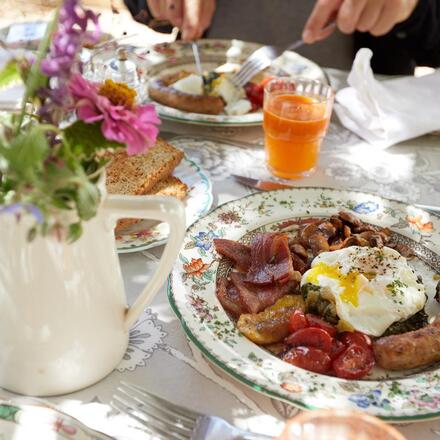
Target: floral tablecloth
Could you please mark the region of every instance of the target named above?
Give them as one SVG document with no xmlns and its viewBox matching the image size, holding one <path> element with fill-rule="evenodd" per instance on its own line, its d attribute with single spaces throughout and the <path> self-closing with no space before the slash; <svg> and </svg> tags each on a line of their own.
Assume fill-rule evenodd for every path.
<svg viewBox="0 0 440 440">
<path fill-rule="evenodd" d="M 282 429 L 284 419 L 297 413 L 298 409 L 262 395 L 236 382 L 207 362 L 187 340 L 178 320 L 171 310 L 163 286 L 153 303 L 131 330 L 129 348 L 119 368 L 98 384 L 76 393 L 50 400 L 88 424 L 120 439 L 151 439 L 138 424 L 125 416 L 114 414 L 108 405 L 118 384 L 122 379 L 139 385 L 167 399 L 198 411 L 221 416 L 241 427 L 275 435 Z M 383 151 L 374 150 L 333 120 L 323 147 L 318 170 L 315 175 L 295 184 L 299 185 L 351 188 L 377 193 L 385 197 L 411 202 L 440 205 L 440 137 L 432 135 L 406 142 Z M 163 136 L 172 138 L 175 145 L 182 149 L 208 172 L 213 183 L 215 205 L 247 195 L 251 190 L 234 182 L 230 175 L 232 173 L 264 178 L 269 176 L 264 164 L 261 128 L 208 128 L 168 123 L 162 125 Z M 120 259 L 128 297 L 131 303 L 154 270 L 162 248 L 157 248 L 146 252 L 121 255 Z M 420 439 L 431 440 L 440 439 L 440 420 L 403 425 L 397 428 L 410 440 Z M 335 72 L 329 71 L 333 80 L 338 81 L 344 77 Z"/>
</svg>

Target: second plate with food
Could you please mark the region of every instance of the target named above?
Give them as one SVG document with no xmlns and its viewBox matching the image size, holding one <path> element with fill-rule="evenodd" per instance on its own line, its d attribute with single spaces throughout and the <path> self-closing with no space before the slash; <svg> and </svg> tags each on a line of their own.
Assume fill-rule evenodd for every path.
<svg viewBox="0 0 440 440">
<path fill-rule="evenodd" d="M 185 156 L 179 166 L 178 165 L 172 174 L 188 186 L 189 190 L 188 196 L 184 201 L 186 210 L 187 222 L 188 226 L 208 212 L 211 207 L 213 201 L 212 184 L 206 173 L 193 161 Z M 148 219 L 128 228 L 120 233 L 116 235 L 116 244 L 118 253 L 126 253 L 137 252 L 159 246 L 165 244 L 169 233 L 169 226 L 165 223 L 152 223 Z"/>
<path fill-rule="evenodd" d="M 222 71 L 229 71 L 239 68 L 246 58 L 262 45 L 236 40 L 207 39 L 198 41 L 199 50 L 203 71 L 210 72 L 222 66 Z M 138 52 L 138 56 L 142 57 L 149 66 L 148 75 L 151 81 L 160 76 L 172 75 L 182 71 L 195 72 L 194 59 L 191 44 L 179 41 L 172 43 L 166 43 L 157 45 L 147 53 Z M 253 111 L 240 115 L 228 115 L 224 113 L 213 115 L 184 111 L 161 104 L 156 103 L 159 115 L 165 119 L 193 124 L 206 125 L 240 126 L 255 125 L 261 125 L 263 118 L 263 111 Z M 286 52 L 277 59 L 267 71 L 267 75 L 298 76 L 326 81 L 324 72 L 317 64 L 293 52 Z"/>
<path fill-rule="evenodd" d="M 222 205 L 189 228 L 169 283 L 169 299 L 187 334 L 205 356 L 236 379 L 258 391 L 305 409 L 332 408 L 360 409 L 389 421 L 411 421 L 440 417 L 440 371 L 437 328 L 426 328 L 440 312 L 440 304 L 435 300 L 440 270 L 440 218 L 403 203 L 360 192 L 317 188 L 295 188 L 254 194 Z M 306 309 L 309 327 L 320 327 L 313 319 L 318 315 L 335 326 L 319 328 L 337 340 L 338 353 L 313 331 L 312 339 L 285 338 L 286 334 L 294 335 L 297 329 L 282 329 L 286 321 L 279 310 L 290 307 Z M 360 372 L 356 357 L 362 355 L 371 367 L 373 352 L 366 353 L 368 340 L 345 339 L 342 333 L 359 327 L 373 339 L 376 365 L 391 365 L 387 369 L 376 367 Z M 289 252 L 300 258 L 303 251 L 295 238 L 301 225 L 310 225 L 306 235 L 315 234 L 311 240 L 304 236 L 310 247 L 304 271 L 295 263 L 295 269 L 305 274 L 291 273 L 289 266 Z M 267 314 L 273 320 L 256 325 L 254 335 L 242 326 L 238 328 L 244 312 L 252 331 L 252 320 L 260 310 L 267 310 L 274 302 L 277 306 Z M 310 353 L 330 358 L 324 372 L 314 372 L 313 357 L 300 367 L 296 356 Z M 243 244 L 229 248 L 229 255 L 235 262 L 235 271 L 231 273 L 232 261 L 218 254 L 219 245 L 231 244 L 216 239 L 232 240 Z M 281 352 L 260 337 L 269 335 L 272 339 L 279 331 Z M 285 289 L 303 305 L 281 304 L 287 298 L 278 289 Z M 228 277 L 233 284 L 219 302 L 221 286 Z M 399 344 L 418 353 L 409 359 L 404 350 L 399 352 Z M 384 328 L 398 338 L 384 341 Z M 260 251 L 249 261 L 249 254 L 258 245 Z M 300 284 L 309 283 L 307 290 L 299 289 Z M 311 254 L 316 255 L 310 272 Z M 239 323 L 230 311 L 237 311 Z M 228 255 L 228 249 L 223 246 L 223 255 Z M 282 244 L 288 234 L 289 244 Z M 339 211 L 347 212 L 337 218 Z M 388 323 L 391 314 L 396 317 Z"/>
</svg>

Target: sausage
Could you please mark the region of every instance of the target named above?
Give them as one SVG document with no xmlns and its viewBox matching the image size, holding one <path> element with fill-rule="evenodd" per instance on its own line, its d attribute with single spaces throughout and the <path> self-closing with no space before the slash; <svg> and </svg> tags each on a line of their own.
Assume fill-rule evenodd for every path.
<svg viewBox="0 0 440 440">
<path fill-rule="evenodd" d="M 151 99 L 164 105 L 185 111 L 206 114 L 219 114 L 223 112 L 225 104 L 222 98 L 217 96 L 200 95 L 196 95 L 182 92 L 170 86 L 178 80 L 183 78 L 189 74 L 188 72 L 179 72 L 177 73 L 163 75 L 150 81 L 148 87 L 148 94 Z"/>
<path fill-rule="evenodd" d="M 433 323 L 415 331 L 380 338 L 373 343 L 373 348 L 377 364 L 384 369 L 393 370 L 405 370 L 425 366 L 440 361 L 440 315 L 438 315 Z"/>
</svg>

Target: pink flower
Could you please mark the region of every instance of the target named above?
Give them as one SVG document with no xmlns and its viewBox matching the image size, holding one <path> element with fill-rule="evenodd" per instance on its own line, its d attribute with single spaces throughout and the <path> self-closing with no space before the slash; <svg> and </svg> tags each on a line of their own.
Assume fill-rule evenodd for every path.
<svg viewBox="0 0 440 440">
<path fill-rule="evenodd" d="M 99 85 L 86 80 L 79 73 L 72 76 L 69 86 L 78 118 L 87 123 L 93 123 L 102 121 L 101 130 L 103 135 L 106 139 L 127 145 L 128 156 L 144 152 L 150 147 L 154 146 L 159 130 L 157 126 L 160 122 L 153 105 L 136 106 L 132 104 L 133 96 L 129 94 L 130 90 L 113 82 L 109 83 L 111 87 L 115 87 L 117 92 L 123 90 L 119 97 L 126 102 L 122 103 L 111 102 L 110 98 L 100 93 Z"/>
</svg>

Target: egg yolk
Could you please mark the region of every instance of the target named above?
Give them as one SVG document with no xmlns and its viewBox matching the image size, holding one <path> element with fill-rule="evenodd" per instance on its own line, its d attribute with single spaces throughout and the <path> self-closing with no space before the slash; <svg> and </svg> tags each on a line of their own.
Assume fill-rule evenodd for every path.
<svg viewBox="0 0 440 440">
<path fill-rule="evenodd" d="M 354 307 L 358 307 L 359 303 L 358 297 L 358 293 L 361 282 L 360 273 L 352 271 L 345 275 L 341 273 L 337 267 L 328 265 L 322 262 L 320 262 L 311 268 L 307 276 L 307 282 L 317 285 L 319 285 L 318 277 L 321 275 L 338 281 L 343 290 L 340 296 L 341 300 L 347 303 L 351 303 Z"/>
</svg>

